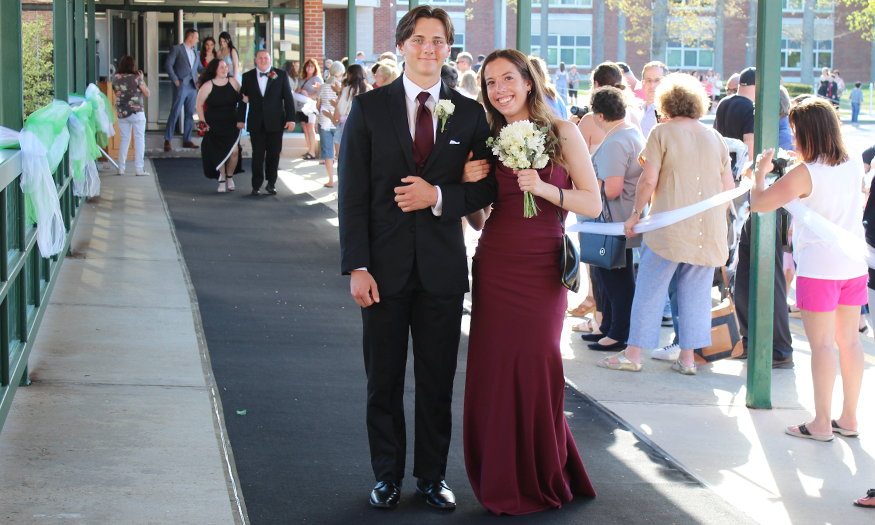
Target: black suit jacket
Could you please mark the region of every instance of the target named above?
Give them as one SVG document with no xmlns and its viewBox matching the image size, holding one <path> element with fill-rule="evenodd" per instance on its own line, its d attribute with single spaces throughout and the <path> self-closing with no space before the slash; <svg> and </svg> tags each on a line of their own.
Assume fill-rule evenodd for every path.
<svg viewBox="0 0 875 525">
<path fill-rule="evenodd" d="M 257 132 L 261 130 L 263 125 L 265 131 L 272 132 L 282 131 L 287 122 L 294 122 L 295 116 L 295 106 L 287 73 L 277 68 L 271 68 L 271 72 L 276 73 L 277 79 L 268 79 L 264 95 L 262 95 L 257 81 L 258 69 L 253 69 L 242 74 L 241 95 L 248 96 L 249 111 L 247 128 L 248 132 Z M 246 122 L 246 112 L 247 104 L 241 101 L 238 105 L 237 112 L 237 122 Z"/>
<path fill-rule="evenodd" d="M 435 216 L 430 208 L 404 213 L 395 202 L 394 188 L 402 185 L 401 178 L 416 174 L 402 77 L 390 85 L 356 96 L 343 131 L 338 178 L 340 182 L 338 210 L 343 275 L 365 266 L 374 277 L 381 295 L 391 295 L 401 290 L 415 267 L 425 291 L 437 295 L 461 294 L 468 290 L 468 271 L 461 218 L 492 203 L 497 196 L 497 181 L 493 172 L 476 183 L 460 183 L 469 151 L 474 151 L 473 160 L 493 158 L 485 142 L 491 134 L 483 108 L 477 103 L 442 84 L 440 99 L 449 99 L 456 107 L 443 132 L 438 119 L 435 144 L 420 176 L 429 183 L 440 186 L 442 194 L 442 216 Z"/>
</svg>

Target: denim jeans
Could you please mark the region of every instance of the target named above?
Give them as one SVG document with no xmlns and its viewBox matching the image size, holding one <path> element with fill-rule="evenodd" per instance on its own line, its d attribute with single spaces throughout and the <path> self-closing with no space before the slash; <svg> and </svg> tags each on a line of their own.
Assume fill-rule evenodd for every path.
<svg viewBox="0 0 875 525">
<path fill-rule="evenodd" d="M 861 104 L 852 102 L 851 104 L 852 114 L 852 123 L 854 124 L 858 123 L 858 116 L 859 118 Z"/>
</svg>

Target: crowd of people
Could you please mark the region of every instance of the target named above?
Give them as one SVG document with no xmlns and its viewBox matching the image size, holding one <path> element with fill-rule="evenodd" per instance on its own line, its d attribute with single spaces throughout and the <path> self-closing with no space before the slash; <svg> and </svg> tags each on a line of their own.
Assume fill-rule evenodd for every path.
<svg viewBox="0 0 875 525">
<path fill-rule="evenodd" d="M 185 145 L 190 148 L 191 112 L 205 125 L 202 153 L 205 176 L 218 180 L 218 192 L 232 191 L 240 162 L 239 138 L 245 126 L 253 142 L 252 194 L 274 194 L 283 132 L 302 124 L 308 150 L 301 158 L 324 162 L 329 187 L 337 186 L 343 273 L 351 276 L 351 293 L 362 310 L 365 365 L 368 377 L 367 426 L 376 485 L 369 498 L 373 507 L 392 508 L 398 504 L 405 465 L 403 389 L 408 336 L 412 331 L 416 381 L 416 489 L 434 508 L 455 508 L 455 497 L 445 480 L 450 434 L 450 411 L 463 297 L 469 285 L 462 229 L 465 222 L 482 232 L 473 263 L 473 295 L 464 409 L 464 447 L 469 480 L 479 501 L 495 514 L 523 514 L 559 506 L 576 495 L 596 496 L 563 414 L 564 382 L 559 344 L 566 314 L 584 319 L 572 327 L 596 351 L 620 351 L 597 362 L 606 370 L 638 372 L 645 366 L 644 349 L 682 375 L 697 375 L 697 352 L 712 345 L 712 289 L 716 282 L 734 301 L 743 360 L 748 355 L 751 213 L 773 211 L 796 199 L 830 224 L 875 246 L 875 207 L 864 181 L 875 151 L 861 159 L 844 145 L 837 111 L 829 100 L 845 89 L 838 71 L 824 70 L 819 94 L 792 98 L 782 86 L 778 118 L 780 148 L 791 155 L 783 171 L 773 150 L 754 152 L 755 68 L 747 68 L 723 82 L 718 72 L 671 72 L 661 61 L 645 64 L 639 80 L 625 62 L 605 62 L 592 68 L 587 95 L 577 66 L 562 63 L 551 73 L 543 60 L 508 48 L 476 57 L 461 52 L 451 61 L 452 21 L 444 10 L 425 5 L 411 10 L 397 23 L 396 48 L 368 67 L 361 52 L 353 60 L 289 62 L 275 69 L 268 51 L 257 52 L 254 69 L 243 74 L 229 34 L 206 40 L 196 56 L 197 32 L 189 29 L 166 63 L 175 87 L 168 142 L 179 108 L 185 108 Z M 821 441 L 858 435 L 857 411 L 864 361 L 859 335 L 866 326 L 862 312 L 875 291 L 875 279 L 864 260 L 842 251 L 819 229 L 786 215 L 777 221 L 772 368 L 794 367 L 788 317 L 800 315 L 812 349 L 815 419 L 785 429 L 788 435 Z M 558 268 L 566 212 L 576 213 L 579 222 L 621 223 L 626 241 L 617 266 L 589 266 L 586 300 L 570 309 Z M 497 160 L 486 140 L 497 138 L 504 127 L 530 121 L 545 135 L 548 164 L 541 169 L 514 169 Z M 148 91 L 132 59 L 123 62 L 115 79 L 124 151 L 133 131 L 139 160 L 145 121 L 136 116 Z M 671 214 L 705 200 L 710 208 L 640 235 L 636 230 L 643 215 Z M 844 398 L 842 413 L 834 420 L 830 411 L 836 369 L 833 347 L 838 344 Z M 751 193 L 735 199 L 723 198 L 747 179 Z M 674 328 L 673 344 L 659 347 L 661 326 Z M 540 212 L 531 217 L 523 213 L 526 191 Z M 858 86 L 851 95 L 855 123 L 862 97 Z M 796 303 L 788 307 L 788 290 L 796 280 Z M 715 113 L 713 127 L 700 122 L 710 111 Z M 875 507 L 872 495 L 856 504 Z M 782 175 L 767 188 L 770 173 Z"/>
</svg>

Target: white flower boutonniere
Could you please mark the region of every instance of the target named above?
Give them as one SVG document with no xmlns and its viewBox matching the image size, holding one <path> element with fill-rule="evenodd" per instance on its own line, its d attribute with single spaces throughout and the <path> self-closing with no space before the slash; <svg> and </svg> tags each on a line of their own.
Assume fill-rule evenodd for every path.
<svg viewBox="0 0 875 525">
<path fill-rule="evenodd" d="M 435 111 L 436 116 L 441 119 L 441 133 L 443 133 L 447 121 L 449 117 L 453 114 L 455 107 L 453 103 L 448 100 L 443 99 L 439 100 L 436 106 Z"/>
</svg>

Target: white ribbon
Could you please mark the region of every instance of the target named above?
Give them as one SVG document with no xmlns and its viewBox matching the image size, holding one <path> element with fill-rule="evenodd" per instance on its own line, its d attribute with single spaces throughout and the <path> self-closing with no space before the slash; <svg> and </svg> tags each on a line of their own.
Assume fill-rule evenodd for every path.
<svg viewBox="0 0 875 525">
<path fill-rule="evenodd" d="M 9 148 L 18 147 L 19 143 L 19 131 L 14 130 L 4 127 L 0 127 L 0 148 Z"/>
<path fill-rule="evenodd" d="M 73 193 L 77 196 L 94 197 L 100 194 L 100 182 L 95 160 L 88 157 L 88 144 L 85 125 L 80 120 L 75 113 L 71 113 L 68 119 L 68 128 L 71 132 L 69 142 L 69 151 L 71 160 L 75 160 L 81 162 L 83 167 L 83 172 L 79 178 L 74 175 L 73 182 Z"/>
<path fill-rule="evenodd" d="M 716 206 L 726 203 L 744 194 L 752 188 L 752 181 L 745 177 L 737 188 L 720 193 L 697 203 L 681 208 L 651 215 L 642 218 L 633 228 L 633 232 L 639 234 L 666 227 L 696 215 Z M 618 236 L 626 235 L 623 228 L 624 223 L 583 222 L 567 227 L 566 231 Z"/>
<path fill-rule="evenodd" d="M 48 157 L 49 152 L 35 134 L 23 129 L 19 135 L 22 160 L 21 188 L 24 193 L 29 195 L 37 226 L 37 242 L 41 255 L 46 258 L 59 253 L 64 247 L 66 233 L 56 188 L 53 180 Z"/>
<path fill-rule="evenodd" d="M 784 206 L 792 215 L 794 219 L 807 227 L 819 237 L 855 261 L 866 262 L 870 268 L 875 268 L 875 250 L 857 235 L 831 222 L 821 215 L 804 205 L 798 198 Z"/>
</svg>

